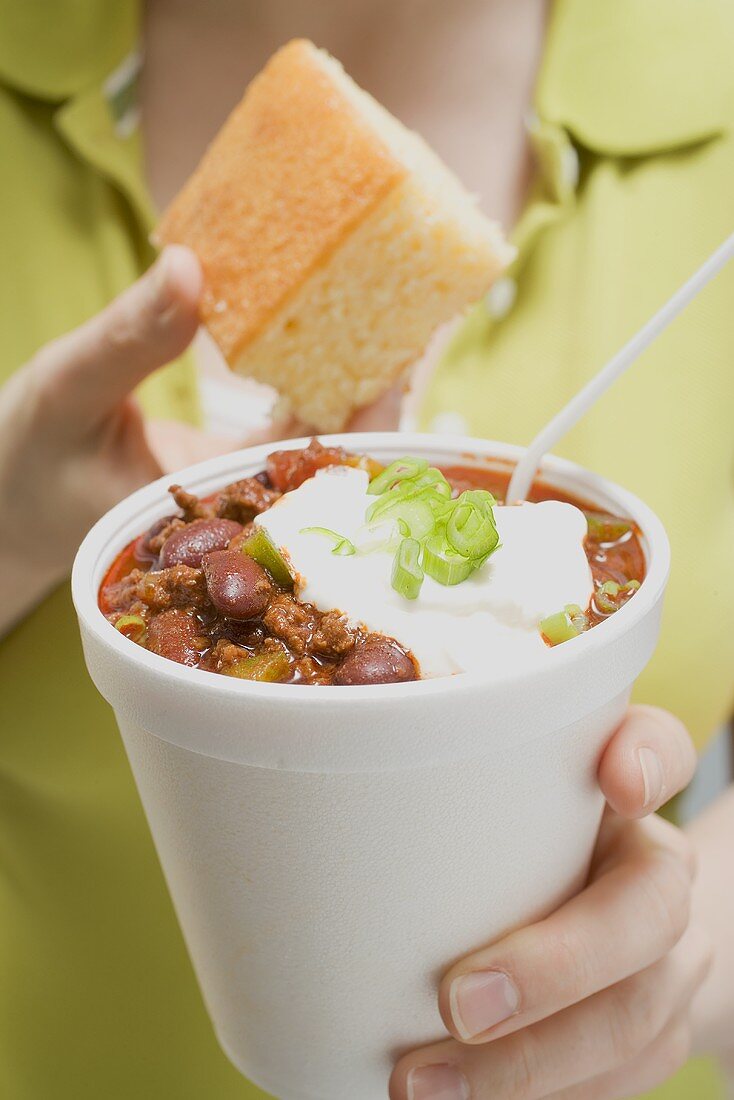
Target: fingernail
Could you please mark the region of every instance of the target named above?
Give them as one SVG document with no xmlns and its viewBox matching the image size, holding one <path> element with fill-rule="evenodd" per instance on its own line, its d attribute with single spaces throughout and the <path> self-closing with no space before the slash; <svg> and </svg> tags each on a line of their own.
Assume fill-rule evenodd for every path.
<svg viewBox="0 0 734 1100">
<path fill-rule="evenodd" d="M 470 1100 L 470 1092 L 468 1082 L 460 1070 L 450 1065 L 430 1065 L 411 1069 L 407 1078 L 407 1100 Z"/>
<path fill-rule="evenodd" d="M 644 790 L 644 809 L 656 805 L 660 802 L 664 792 L 664 774 L 661 761 L 657 753 L 649 747 L 641 747 L 638 751 L 638 757 L 642 774 Z"/>
<path fill-rule="evenodd" d="M 514 1015 L 519 1008 L 519 993 L 509 977 L 502 971 L 480 971 L 467 974 L 457 978 L 451 984 L 449 997 L 452 1019 L 461 1038 L 470 1039 Z"/>
</svg>

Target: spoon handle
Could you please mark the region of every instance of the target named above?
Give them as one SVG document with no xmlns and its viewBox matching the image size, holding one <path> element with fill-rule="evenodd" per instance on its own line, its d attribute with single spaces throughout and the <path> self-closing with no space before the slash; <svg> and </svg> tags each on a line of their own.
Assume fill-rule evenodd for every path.
<svg viewBox="0 0 734 1100">
<path fill-rule="evenodd" d="M 616 354 L 550 421 L 533 440 L 515 467 L 508 489 L 507 503 L 525 499 L 542 459 L 581 418 L 604 392 L 617 380 L 649 345 L 692 300 L 699 292 L 734 256 L 734 234 L 733 232 L 667 302 Z"/>
</svg>

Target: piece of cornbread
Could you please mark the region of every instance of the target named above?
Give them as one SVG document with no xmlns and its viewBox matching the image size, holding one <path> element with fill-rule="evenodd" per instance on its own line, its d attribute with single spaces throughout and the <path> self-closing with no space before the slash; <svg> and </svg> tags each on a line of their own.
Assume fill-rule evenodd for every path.
<svg viewBox="0 0 734 1100">
<path fill-rule="evenodd" d="M 480 213 L 474 200 L 420 138 L 397 121 L 347 76 L 339 63 L 307 41 L 294 40 L 277 52 L 254 81 L 157 227 L 155 243 L 177 242 L 190 246 L 200 257 L 206 279 L 201 316 L 234 371 L 273 385 L 301 421 L 319 431 L 340 430 L 352 412 L 376 399 L 423 350 L 436 327 L 479 298 L 514 254 L 497 227 Z"/>
</svg>

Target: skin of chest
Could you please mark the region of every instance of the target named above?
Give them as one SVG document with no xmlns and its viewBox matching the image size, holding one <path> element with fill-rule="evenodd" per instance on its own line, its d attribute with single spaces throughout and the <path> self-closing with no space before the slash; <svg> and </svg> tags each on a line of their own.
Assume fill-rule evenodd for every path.
<svg viewBox="0 0 734 1100">
<path fill-rule="evenodd" d="M 194 168 L 209 141 L 269 55 L 289 38 L 305 35 L 335 54 L 357 81 L 404 122 L 421 133 L 480 200 L 485 211 L 507 227 L 514 223 L 524 200 L 533 167 L 524 125 L 542 49 L 547 0 L 490 0 L 463 0 L 452 6 L 429 0 L 402 0 L 395 4 L 383 3 L 338 5 L 327 0 L 282 0 L 268 5 L 192 2 L 182 6 L 170 0 L 152 0 L 146 7 L 144 31 L 145 58 L 141 97 L 148 180 L 155 202 L 161 207 L 170 200 Z"/>
</svg>

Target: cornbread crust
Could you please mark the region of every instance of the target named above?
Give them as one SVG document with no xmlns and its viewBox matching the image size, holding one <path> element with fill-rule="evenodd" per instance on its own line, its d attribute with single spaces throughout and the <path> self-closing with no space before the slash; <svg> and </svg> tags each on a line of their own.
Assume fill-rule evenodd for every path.
<svg viewBox="0 0 734 1100">
<path fill-rule="evenodd" d="M 155 244 L 184 243 L 196 251 L 203 268 L 205 285 L 200 316 L 229 362 L 264 328 L 287 299 L 408 173 L 338 88 L 319 60 L 319 51 L 306 40 L 294 40 L 277 52 L 255 79 L 207 151 L 197 169 L 163 216 L 154 235 Z"/>
</svg>

